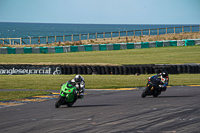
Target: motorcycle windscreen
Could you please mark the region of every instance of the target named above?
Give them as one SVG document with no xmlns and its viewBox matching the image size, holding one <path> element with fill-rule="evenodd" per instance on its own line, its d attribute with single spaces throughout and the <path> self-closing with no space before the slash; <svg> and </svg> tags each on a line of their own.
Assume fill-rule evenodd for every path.
<svg viewBox="0 0 200 133">
<path fill-rule="evenodd" d="M 157 86 L 160 85 L 160 79 L 156 78 L 151 78 L 150 80 L 153 86 Z"/>
</svg>

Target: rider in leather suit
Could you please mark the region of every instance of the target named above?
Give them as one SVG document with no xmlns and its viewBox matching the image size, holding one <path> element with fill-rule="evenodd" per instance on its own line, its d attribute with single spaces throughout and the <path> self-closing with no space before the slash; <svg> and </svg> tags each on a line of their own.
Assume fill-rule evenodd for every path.
<svg viewBox="0 0 200 133">
<path fill-rule="evenodd" d="M 167 71 L 163 71 L 163 72 L 153 76 L 151 77 L 153 78 L 157 81 L 161 83 L 160 84 L 159 87 L 163 90 L 161 91 L 166 91 L 168 85 L 169 79 L 168 72 Z"/>
<path fill-rule="evenodd" d="M 76 75 L 75 78 L 69 81 L 68 82 L 72 84 L 72 85 L 76 87 L 76 88 L 79 92 L 80 95 L 78 95 L 78 98 L 83 98 L 84 97 L 85 87 L 85 83 L 84 78 L 80 75 Z"/>
</svg>

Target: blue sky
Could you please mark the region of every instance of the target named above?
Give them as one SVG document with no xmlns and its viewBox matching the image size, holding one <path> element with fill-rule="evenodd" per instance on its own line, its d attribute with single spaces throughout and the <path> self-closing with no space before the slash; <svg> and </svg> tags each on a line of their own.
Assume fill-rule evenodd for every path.
<svg viewBox="0 0 200 133">
<path fill-rule="evenodd" d="M 46 23 L 66 23 L 101 24 L 200 24 L 200 0 L 0 0 L 0 22 L 23 22 Z"/>
</svg>

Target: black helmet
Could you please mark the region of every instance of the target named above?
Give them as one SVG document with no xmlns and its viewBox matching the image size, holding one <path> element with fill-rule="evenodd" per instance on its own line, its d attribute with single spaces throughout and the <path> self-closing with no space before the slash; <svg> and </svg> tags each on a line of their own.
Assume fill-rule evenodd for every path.
<svg viewBox="0 0 200 133">
<path fill-rule="evenodd" d="M 168 72 L 167 71 L 163 71 L 161 74 L 162 77 L 164 78 L 168 77 Z"/>
</svg>

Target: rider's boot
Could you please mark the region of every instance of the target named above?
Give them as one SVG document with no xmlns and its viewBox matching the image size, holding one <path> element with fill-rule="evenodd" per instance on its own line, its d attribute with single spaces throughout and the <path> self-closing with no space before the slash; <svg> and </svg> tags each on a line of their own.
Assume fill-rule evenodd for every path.
<svg viewBox="0 0 200 133">
<path fill-rule="evenodd" d="M 78 96 L 78 99 L 83 99 L 84 97 L 84 93 L 80 93 Z"/>
<path fill-rule="evenodd" d="M 85 89 L 83 88 L 82 90 L 81 88 L 78 98 L 83 99 L 84 97 L 84 93 Z"/>
</svg>

